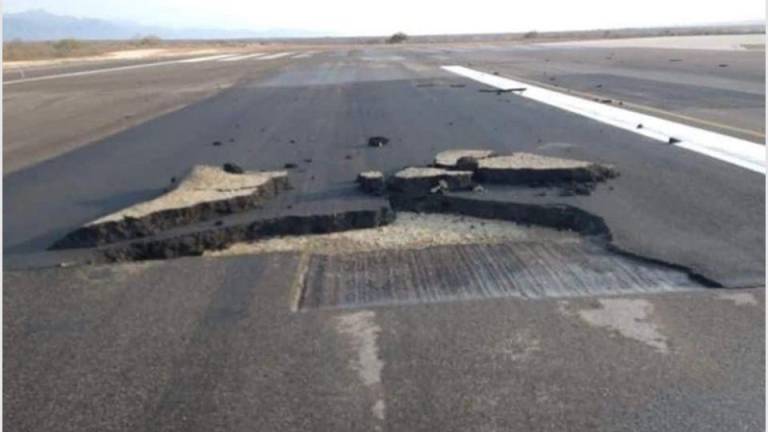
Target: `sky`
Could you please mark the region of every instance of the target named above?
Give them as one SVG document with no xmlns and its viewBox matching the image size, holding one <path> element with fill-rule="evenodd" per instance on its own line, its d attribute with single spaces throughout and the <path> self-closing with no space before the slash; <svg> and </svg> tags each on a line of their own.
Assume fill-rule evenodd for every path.
<svg viewBox="0 0 768 432">
<path fill-rule="evenodd" d="M 374 1 L 324 0 L 268 0 L 126 0 L 3 0 L 3 13 L 40 9 L 56 14 L 82 17 L 127 20 L 143 24 L 177 28 L 209 28 L 239 30 L 292 29 L 324 32 L 330 35 L 387 35 L 401 30 L 409 34 L 482 33 L 594 29 L 634 27 L 690 25 L 765 19 L 766 0 L 623 0 L 475 0 L 468 2 L 429 0 L 378 0 Z"/>
</svg>

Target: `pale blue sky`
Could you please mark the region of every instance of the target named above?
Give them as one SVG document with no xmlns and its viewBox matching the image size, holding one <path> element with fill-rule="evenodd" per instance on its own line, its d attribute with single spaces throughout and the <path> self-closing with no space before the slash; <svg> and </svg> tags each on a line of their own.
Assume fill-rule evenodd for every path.
<svg viewBox="0 0 768 432">
<path fill-rule="evenodd" d="M 4 12 L 15 12 L 32 9 L 42 9 L 62 15 L 129 20 L 144 24 L 174 27 L 192 27 L 259 30 L 273 28 L 284 28 L 331 32 L 338 35 L 378 35 L 401 31 L 413 34 L 502 32 L 607 28 L 678 25 L 765 19 L 765 0 L 652 0 L 634 1 L 608 0 L 476 0 L 465 2 L 430 0 L 385 0 L 369 1 L 329 0 L 304 1 L 290 0 L 217 0 L 211 1 L 175 0 L 4 0 Z"/>
</svg>

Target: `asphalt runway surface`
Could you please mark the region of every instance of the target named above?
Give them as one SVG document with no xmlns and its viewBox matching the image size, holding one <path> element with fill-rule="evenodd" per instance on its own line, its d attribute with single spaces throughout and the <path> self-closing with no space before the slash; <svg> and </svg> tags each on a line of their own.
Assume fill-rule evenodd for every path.
<svg viewBox="0 0 768 432">
<path fill-rule="evenodd" d="M 204 61 L 15 84 L 4 87 L 5 117 L 4 310 L 5 424 L 20 430 L 763 430 L 764 378 L 765 175 L 509 94 L 488 93 L 486 86 L 440 69 L 443 64 L 470 65 L 478 70 L 605 95 L 663 112 L 666 118 L 757 142 L 764 131 L 764 65 L 756 62 L 754 52 L 722 53 L 663 50 L 448 45 L 444 46 L 332 48 L 297 58 L 302 50 L 274 60 Z M 560 201 L 603 217 L 617 246 L 636 255 L 687 269 L 731 289 L 690 288 L 683 292 L 613 296 L 577 295 L 533 300 L 518 298 L 291 311 L 291 288 L 302 254 L 292 252 L 196 258 L 138 264 L 24 269 L 53 242 L 84 223 L 155 196 L 193 165 L 235 162 L 247 169 L 279 169 L 292 162 L 293 206 L 329 199 L 352 203 L 361 197 L 353 181 L 358 172 L 429 163 L 439 150 L 484 147 L 501 153 L 523 151 L 615 165 L 622 175 L 588 197 L 559 197 Z M 377 134 L 391 138 L 389 146 L 369 148 L 365 140 Z M 136 122 L 120 121 L 127 111 L 138 113 Z"/>
</svg>

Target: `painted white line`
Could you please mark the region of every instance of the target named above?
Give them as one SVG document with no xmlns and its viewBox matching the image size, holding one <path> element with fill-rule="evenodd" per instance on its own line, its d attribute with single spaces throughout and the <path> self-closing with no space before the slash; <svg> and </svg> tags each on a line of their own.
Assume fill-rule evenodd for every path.
<svg viewBox="0 0 768 432">
<path fill-rule="evenodd" d="M 232 57 L 224 58 L 217 61 L 221 62 L 228 62 L 239 61 L 251 58 L 262 56 L 265 54 L 263 53 L 255 53 L 253 54 L 243 55 Z"/>
<path fill-rule="evenodd" d="M 275 59 L 288 56 L 292 54 L 294 54 L 294 52 L 281 52 L 277 53 L 261 57 L 257 60 L 268 60 Z"/>
<path fill-rule="evenodd" d="M 317 51 L 309 51 L 307 52 L 301 53 L 292 57 L 292 58 L 297 59 L 301 59 L 310 57 L 317 53 Z"/>
<path fill-rule="evenodd" d="M 179 60 L 175 60 L 167 61 L 124 66 L 91 70 L 35 77 L 13 80 L 3 82 L 3 86 L 8 85 L 61 78 L 83 76 L 105 73 L 128 70 L 152 67 L 184 63 L 191 63 L 211 60 L 221 58 L 228 57 L 231 55 L 222 55 L 217 56 Z"/>
<path fill-rule="evenodd" d="M 527 89 L 517 95 L 534 100 L 657 140 L 668 142 L 679 140 L 673 145 L 693 151 L 754 171 L 765 174 L 766 170 L 766 157 L 765 146 L 740 139 L 675 122 L 596 102 L 531 85 L 527 83 L 490 74 L 459 66 L 443 66 L 444 70 L 466 77 L 499 89 L 523 88 Z"/>
<path fill-rule="evenodd" d="M 237 55 L 227 54 L 225 55 L 217 55 L 187 59 L 179 61 L 179 63 L 195 63 L 209 61 L 219 60 L 231 57 L 235 57 Z"/>
</svg>

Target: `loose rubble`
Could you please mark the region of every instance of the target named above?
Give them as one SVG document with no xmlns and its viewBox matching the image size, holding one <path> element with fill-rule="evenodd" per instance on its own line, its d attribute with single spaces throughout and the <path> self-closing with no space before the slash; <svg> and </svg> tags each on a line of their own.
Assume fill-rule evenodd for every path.
<svg viewBox="0 0 768 432">
<path fill-rule="evenodd" d="M 235 244 L 223 250 L 207 252 L 206 255 L 217 256 L 278 252 L 310 252 L 331 255 L 398 249 L 419 249 L 437 246 L 468 244 L 491 244 L 512 241 L 554 241 L 572 243 L 577 243 L 583 240 L 575 233 L 561 232 L 539 227 L 527 227 L 506 221 L 475 218 L 468 216 L 436 213 L 424 214 L 402 211 L 392 223 L 373 228 L 304 236 L 288 236 L 276 237 L 257 242 Z"/>
<path fill-rule="evenodd" d="M 382 147 L 388 144 L 390 140 L 388 138 L 381 136 L 373 136 L 368 139 L 368 146 L 371 147 Z"/>
</svg>

